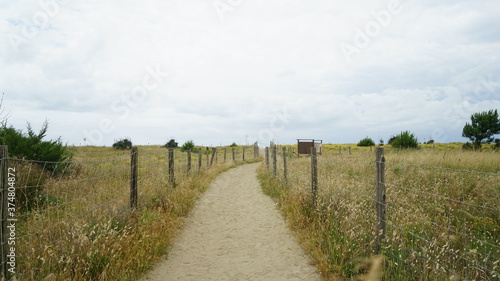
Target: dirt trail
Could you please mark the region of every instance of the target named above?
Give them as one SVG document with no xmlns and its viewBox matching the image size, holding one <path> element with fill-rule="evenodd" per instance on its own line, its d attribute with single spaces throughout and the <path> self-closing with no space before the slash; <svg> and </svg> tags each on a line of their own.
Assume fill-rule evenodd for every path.
<svg viewBox="0 0 500 281">
<path fill-rule="evenodd" d="M 282 217 L 276 209 L 273 201 L 262 193 L 255 171 L 259 163 L 241 166 L 230 170 L 222 174 L 212 183 L 210 188 L 197 203 L 196 207 L 187 219 L 185 227 L 173 244 L 169 252 L 168 259 L 156 265 L 154 269 L 143 278 L 144 281 L 169 280 L 285 280 L 320 280 L 315 267 L 311 265 L 311 261 L 299 246 L 287 227 Z"/>
</svg>

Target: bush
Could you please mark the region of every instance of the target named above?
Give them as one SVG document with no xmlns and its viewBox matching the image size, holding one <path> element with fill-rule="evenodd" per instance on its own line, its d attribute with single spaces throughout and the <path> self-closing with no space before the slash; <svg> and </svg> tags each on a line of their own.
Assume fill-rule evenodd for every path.
<svg viewBox="0 0 500 281">
<path fill-rule="evenodd" d="M 370 138 L 367 137 L 363 139 L 358 142 L 357 146 L 364 147 L 374 146 L 375 145 L 374 141 Z"/>
<path fill-rule="evenodd" d="M 187 150 L 193 151 L 195 147 L 195 145 L 193 141 L 191 140 L 186 141 L 183 145 L 182 144 L 181 151 L 185 152 L 183 151 L 189 151 Z"/>
<path fill-rule="evenodd" d="M 173 139 L 172 139 L 168 141 L 164 146 L 167 148 L 176 148 L 178 147 L 178 143 Z"/>
<path fill-rule="evenodd" d="M 391 145 L 392 145 L 392 144 L 397 137 L 398 136 L 391 136 L 388 141 L 388 144 Z"/>
<path fill-rule="evenodd" d="M 391 143 L 393 147 L 402 149 L 413 148 L 417 148 L 418 146 L 418 139 L 415 137 L 416 136 L 408 131 L 403 131 L 405 132 L 402 132 L 394 138 Z"/>
<path fill-rule="evenodd" d="M 55 140 L 45 141 L 43 139 L 46 135 L 48 128 L 48 122 L 46 121 L 37 135 L 28 122 L 26 135 L 21 130 L 17 130 L 12 127 L 0 129 L 0 144 L 8 146 L 9 154 L 10 157 L 15 158 L 39 161 L 47 169 L 55 173 L 62 172 L 69 165 L 68 161 L 72 159 L 72 154 L 67 150 L 67 146 L 63 144 L 60 138 Z"/>
<path fill-rule="evenodd" d="M 4 127 L 0 129 L 0 144 L 8 146 L 9 157 L 15 159 L 33 160 L 37 162 L 23 161 L 15 161 L 16 172 L 21 175 L 17 184 L 20 188 L 16 188 L 16 206 L 21 212 L 28 211 L 36 207 L 40 201 L 41 196 L 45 182 L 53 175 L 58 176 L 62 174 L 69 165 L 72 155 L 62 143 L 61 139 L 46 141 L 43 140 L 48 129 L 48 122 L 46 121 L 37 135 L 28 123 L 26 134 L 12 127 Z"/>
<path fill-rule="evenodd" d="M 113 145 L 113 148 L 118 149 L 124 150 L 133 148 L 132 147 L 132 143 L 131 140 L 125 138 L 115 142 Z"/>
<path fill-rule="evenodd" d="M 234 142 L 228 147 L 237 147 L 238 145 Z"/>
</svg>

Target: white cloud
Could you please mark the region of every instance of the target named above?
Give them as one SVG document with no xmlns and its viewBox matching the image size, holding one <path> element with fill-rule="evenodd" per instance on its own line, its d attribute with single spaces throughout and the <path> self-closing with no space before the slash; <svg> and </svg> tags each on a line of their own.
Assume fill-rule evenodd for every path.
<svg viewBox="0 0 500 281">
<path fill-rule="evenodd" d="M 111 122 L 113 130 L 106 130 L 98 144 L 110 145 L 113 140 L 127 135 L 137 143 L 163 143 L 173 136 L 183 140 L 192 139 L 205 145 L 271 139 L 291 144 L 297 138 L 320 138 L 336 142 L 356 142 L 367 135 L 384 138 L 403 130 L 413 130 L 422 138 L 434 137 L 442 141 L 461 141 L 461 127 L 473 112 L 500 107 L 499 35 L 498 31 L 500 6 L 493 0 L 478 3 L 467 1 L 403 1 L 389 0 L 344 2 L 340 1 L 244 1 L 225 12 L 222 21 L 211 1 L 120 1 L 68 1 L 44 0 L 49 6 L 30 1 L 0 3 L 0 86 L 5 94 L 4 106 L 10 113 L 9 123 L 21 129 L 28 120 L 35 125 L 49 119 L 51 136 L 61 136 L 70 143 L 80 144 L 87 131 L 98 131 L 103 120 Z M 144 85 L 148 67 L 168 74 L 139 101 L 130 100 L 131 92 Z M 342 42 L 358 48 L 350 63 L 341 49 Z M 384 21 L 379 17 L 395 3 L 400 8 Z M 359 49 L 356 42 L 362 31 L 370 41 Z"/>
</svg>

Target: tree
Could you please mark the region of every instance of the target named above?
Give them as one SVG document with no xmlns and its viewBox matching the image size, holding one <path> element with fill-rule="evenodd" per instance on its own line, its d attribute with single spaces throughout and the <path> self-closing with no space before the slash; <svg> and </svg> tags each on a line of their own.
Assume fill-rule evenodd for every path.
<svg viewBox="0 0 500 281">
<path fill-rule="evenodd" d="M 358 142 L 357 146 L 364 147 L 373 146 L 375 145 L 374 141 L 370 138 L 367 137 L 363 139 Z"/>
<path fill-rule="evenodd" d="M 186 141 L 183 145 L 182 144 L 181 151 L 185 152 L 183 151 L 189 151 L 187 150 L 193 151 L 195 147 L 195 145 L 193 141 L 191 140 Z"/>
<path fill-rule="evenodd" d="M 178 143 L 173 139 L 170 139 L 165 145 L 166 148 L 176 148 L 178 147 Z"/>
<path fill-rule="evenodd" d="M 495 139 L 493 135 L 500 134 L 500 121 L 499 116 L 497 110 L 491 110 L 482 112 L 471 114 L 471 123 L 467 122 L 463 128 L 462 136 L 470 139 L 474 148 L 481 148 L 481 143 L 492 143 Z"/>
<path fill-rule="evenodd" d="M 228 147 L 237 147 L 238 145 L 234 142 Z"/>
<path fill-rule="evenodd" d="M 400 135 L 395 136 L 391 143 L 392 146 L 396 148 L 404 149 L 411 148 L 417 148 L 418 146 L 418 140 L 413 133 L 410 133 L 409 131 L 405 131 L 398 134 Z"/>
<path fill-rule="evenodd" d="M 113 145 L 113 148 L 118 149 L 124 150 L 133 148 L 132 147 L 132 141 L 126 138 L 115 142 Z"/>
</svg>

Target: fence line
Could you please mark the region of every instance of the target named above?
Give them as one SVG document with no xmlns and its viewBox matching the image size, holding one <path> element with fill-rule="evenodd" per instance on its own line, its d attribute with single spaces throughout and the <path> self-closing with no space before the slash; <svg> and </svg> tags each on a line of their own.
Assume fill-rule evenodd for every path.
<svg viewBox="0 0 500 281">
<path fill-rule="evenodd" d="M 493 172 L 424 165 L 411 163 L 387 162 L 383 148 L 377 147 L 375 155 L 370 155 L 371 159 L 360 158 L 354 153 L 344 154 L 316 155 L 313 150 L 309 157 L 297 157 L 292 153 L 287 153 L 290 149 L 281 149 L 283 157 L 281 163 L 266 163 L 267 171 L 282 179 L 289 192 L 295 192 L 306 186 L 309 180 L 311 188 L 311 206 L 316 213 L 335 218 L 332 223 L 340 227 L 332 231 L 332 238 L 339 233 L 356 238 L 351 242 L 360 247 L 371 245 L 365 255 L 380 253 L 388 258 L 390 271 L 399 273 L 402 279 L 411 279 L 407 272 L 419 270 L 418 276 L 419 280 L 431 280 L 435 278 L 486 280 L 493 280 L 499 277 L 498 265 L 500 257 L 500 235 L 498 198 L 498 185 L 500 174 Z M 389 159 L 398 157 L 391 153 Z M 305 174 L 306 170 L 310 170 L 310 175 Z M 310 161 L 309 169 L 305 162 Z M 327 240 L 322 243 L 334 243 Z"/>
<path fill-rule="evenodd" d="M 150 203 L 145 197 L 152 197 L 145 194 L 153 189 L 172 189 L 176 183 L 194 174 L 191 168 L 191 159 L 198 157 L 198 173 L 205 169 L 202 165 L 204 154 L 213 156 L 207 166 L 216 165 L 219 153 L 225 153 L 226 149 L 200 149 L 194 153 L 171 149 L 160 153 L 147 148 L 133 147 L 129 154 L 117 155 L 116 150 L 109 159 L 79 159 L 64 163 L 36 161 L 9 158 L 5 146 L 0 146 L 0 188 L 1 218 L 0 249 L 2 272 L 0 277 L 10 281 L 15 276 L 18 280 L 43 279 L 40 270 L 40 263 L 47 263 L 49 267 L 74 258 L 71 254 L 69 241 L 79 241 L 84 244 L 86 237 L 73 237 L 76 228 L 90 228 L 90 233 L 119 228 L 127 228 L 127 221 L 114 218 L 126 217 L 135 209 Z M 242 159 L 256 158 L 255 149 L 251 151 L 233 147 L 233 153 Z M 9 190 L 8 177 L 16 184 L 15 199 L 10 207 L 6 200 Z M 16 216 L 11 218 L 6 208 L 15 206 Z M 8 168 L 16 168 L 15 177 L 9 174 Z M 58 257 L 50 256 L 66 250 L 67 254 Z M 16 229 L 12 231 L 6 227 L 14 222 Z M 11 255 L 11 249 L 15 249 L 15 256 Z M 15 246 L 8 242 L 15 241 Z M 99 235 L 91 239 L 99 239 Z M 49 262 L 48 258 L 55 260 Z"/>
</svg>

